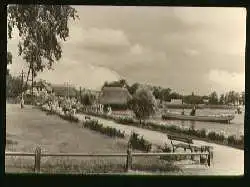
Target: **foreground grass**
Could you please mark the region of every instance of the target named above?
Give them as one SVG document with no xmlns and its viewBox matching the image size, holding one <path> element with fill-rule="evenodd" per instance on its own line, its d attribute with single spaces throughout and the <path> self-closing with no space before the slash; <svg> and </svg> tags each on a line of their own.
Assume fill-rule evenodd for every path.
<svg viewBox="0 0 250 187">
<path fill-rule="evenodd" d="M 122 173 L 126 172 L 126 157 L 121 158 L 92 158 L 74 159 L 70 159 L 48 158 L 47 160 L 43 159 L 41 165 L 41 173 L 60 174 L 66 173 L 71 174 L 78 174 L 101 173 Z M 158 159 L 160 158 L 148 158 L 133 158 L 132 170 L 140 171 L 157 172 L 176 172 L 181 171 L 179 167 L 175 166 L 173 163 L 163 160 Z M 30 159 L 30 163 L 24 163 L 23 158 L 10 158 L 6 160 L 6 172 L 34 172 L 34 165 L 33 167 L 34 160 Z"/>
<path fill-rule="evenodd" d="M 6 151 L 23 152 L 34 152 L 34 148 L 38 145 L 42 146 L 42 152 L 61 153 L 65 152 L 86 153 L 126 153 L 127 147 L 127 140 L 118 138 L 111 138 L 94 131 L 83 128 L 79 128 L 77 124 L 66 121 L 57 116 L 51 115 L 47 115 L 39 110 L 26 107 L 21 111 L 19 105 L 11 105 L 7 106 L 6 123 Z M 126 157 L 120 158 L 111 158 L 97 157 L 72 159 L 74 158 L 65 158 L 43 157 L 41 163 L 41 173 L 70 173 L 74 174 L 85 173 L 122 173 L 125 171 Z M 161 160 L 157 157 L 153 157 L 151 158 L 133 158 L 133 162 L 132 169 L 140 171 L 155 171 L 170 172 L 181 170 L 173 163 Z M 34 168 L 34 157 L 9 157 L 5 157 L 5 168 L 6 172 L 33 172 Z"/>
</svg>

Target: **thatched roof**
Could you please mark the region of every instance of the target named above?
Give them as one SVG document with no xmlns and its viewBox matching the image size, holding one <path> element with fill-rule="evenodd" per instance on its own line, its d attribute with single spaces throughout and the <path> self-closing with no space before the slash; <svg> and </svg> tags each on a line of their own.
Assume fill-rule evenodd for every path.
<svg viewBox="0 0 250 187">
<path fill-rule="evenodd" d="M 53 84 L 52 86 L 53 92 L 54 92 L 56 96 L 60 96 L 65 97 L 63 96 L 76 97 L 77 95 L 77 90 L 73 87 L 68 87 L 64 85 L 57 85 Z"/>
<path fill-rule="evenodd" d="M 126 88 L 116 87 L 104 87 L 101 92 L 101 94 L 99 100 L 101 104 L 115 104 L 122 105 L 127 104 L 128 100 L 132 98 L 132 96 L 131 96 Z"/>
</svg>

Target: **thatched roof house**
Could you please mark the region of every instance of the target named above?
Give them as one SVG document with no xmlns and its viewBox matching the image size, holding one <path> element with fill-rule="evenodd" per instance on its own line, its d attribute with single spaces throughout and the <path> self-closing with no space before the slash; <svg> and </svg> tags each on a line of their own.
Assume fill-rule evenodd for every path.
<svg viewBox="0 0 250 187">
<path fill-rule="evenodd" d="M 126 88 L 116 87 L 103 87 L 103 88 L 100 94 L 99 100 L 100 104 L 107 105 L 127 105 L 127 103 L 132 97 Z"/>
</svg>

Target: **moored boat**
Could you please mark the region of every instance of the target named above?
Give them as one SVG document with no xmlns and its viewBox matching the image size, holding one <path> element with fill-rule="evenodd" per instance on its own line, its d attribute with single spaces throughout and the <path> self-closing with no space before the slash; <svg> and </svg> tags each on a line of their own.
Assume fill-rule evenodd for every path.
<svg viewBox="0 0 250 187">
<path fill-rule="evenodd" d="M 211 122 L 226 123 L 230 123 L 230 121 L 234 119 L 234 115 L 217 115 L 199 116 L 192 116 L 179 114 L 167 112 L 162 116 L 163 121 L 164 120 L 178 120 L 195 121 Z"/>
</svg>

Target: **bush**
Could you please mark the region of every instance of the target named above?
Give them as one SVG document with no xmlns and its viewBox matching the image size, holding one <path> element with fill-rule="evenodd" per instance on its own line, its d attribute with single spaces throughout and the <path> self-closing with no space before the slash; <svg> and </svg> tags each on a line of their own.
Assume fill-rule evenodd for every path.
<svg viewBox="0 0 250 187">
<path fill-rule="evenodd" d="M 105 127 L 101 124 L 97 123 L 99 122 L 95 120 L 91 120 L 83 122 L 83 127 L 88 128 L 92 130 L 97 131 L 108 136 L 113 137 L 125 138 L 125 132 L 121 132 L 121 131 L 111 127 Z"/>
<path fill-rule="evenodd" d="M 234 135 L 230 135 L 232 136 L 228 136 L 227 140 L 229 145 L 235 145 L 236 141 L 236 136 Z"/>
<path fill-rule="evenodd" d="M 214 132 L 209 132 L 208 134 L 208 138 L 211 140 L 216 140 L 216 133 Z"/>
<path fill-rule="evenodd" d="M 118 117 L 120 118 L 116 118 L 115 120 L 117 123 L 126 124 L 133 124 L 134 122 L 135 121 L 131 118 L 124 118 Z"/>
<path fill-rule="evenodd" d="M 139 136 L 139 134 L 133 132 L 131 136 L 130 137 L 129 141 L 133 149 L 137 149 L 143 151 L 150 152 L 152 147 L 152 144 L 143 138 L 143 137 L 142 135 L 140 139 Z"/>
</svg>

